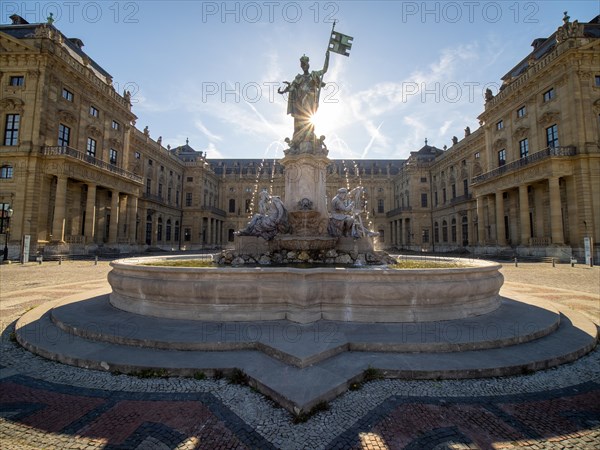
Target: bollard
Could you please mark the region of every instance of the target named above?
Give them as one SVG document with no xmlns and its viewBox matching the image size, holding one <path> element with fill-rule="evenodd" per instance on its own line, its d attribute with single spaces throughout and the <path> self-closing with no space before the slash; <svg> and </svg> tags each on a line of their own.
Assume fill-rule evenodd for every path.
<svg viewBox="0 0 600 450">
<path fill-rule="evenodd" d="M 41 255 L 37 257 L 37 261 L 39 265 L 41 265 L 43 261 L 43 256 Z"/>
<path fill-rule="evenodd" d="M 577 260 L 573 258 L 571 258 L 571 267 L 574 267 Z"/>
<path fill-rule="evenodd" d="M 59 265 L 62 265 L 62 256 L 59 256 Z"/>
<path fill-rule="evenodd" d="M 518 261 L 516 256 L 514 259 L 515 267 L 518 267 Z"/>
<path fill-rule="evenodd" d="M 555 264 L 555 258 L 552 258 L 552 266 L 555 267 L 556 267 Z"/>
<path fill-rule="evenodd" d="M 95 265 L 98 265 L 98 257 L 96 254 L 95 259 Z"/>
</svg>

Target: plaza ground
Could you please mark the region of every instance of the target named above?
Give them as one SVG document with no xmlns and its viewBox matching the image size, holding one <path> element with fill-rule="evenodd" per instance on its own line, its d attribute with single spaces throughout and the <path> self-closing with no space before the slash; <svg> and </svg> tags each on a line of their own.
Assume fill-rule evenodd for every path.
<svg viewBox="0 0 600 450">
<path fill-rule="evenodd" d="M 428 381 L 384 380 L 367 383 L 361 389 L 348 392 L 329 404 L 329 409 L 319 413 L 304 423 L 294 424 L 291 415 L 251 389 L 221 380 L 142 378 L 87 370 L 58 364 L 30 354 L 16 345 L 10 337 L 14 321 L 26 311 L 45 302 L 107 286 L 106 275 L 111 270 L 107 261 L 66 261 L 61 264 L 54 262 L 4 265 L 0 267 L 0 317 L 3 333 L 0 367 L 0 441 L 6 449 L 87 448 L 137 448 L 141 449 L 186 448 L 280 448 L 284 449 L 351 448 L 381 449 L 388 448 L 600 448 L 600 351 L 596 350 L 574 363 L 533 374 L 495 379 Z M 600 325 L 600 268 L 576 264 L 520 263 L 504 263 L 505 285 L 502 292 L 521 293 L 562 304 L 581 312 Z"/>
</svg>

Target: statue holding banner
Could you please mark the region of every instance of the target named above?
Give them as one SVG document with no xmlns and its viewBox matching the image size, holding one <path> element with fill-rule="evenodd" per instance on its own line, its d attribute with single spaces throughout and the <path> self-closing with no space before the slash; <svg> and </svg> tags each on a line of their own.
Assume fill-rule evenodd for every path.
<svg viewBox="0 0 600 450">
<path fill-rule="evenodd" d="M 294 117 L 294 131 L 292 139 L 285 138 L 290 148 L 284 152 L 293 154 L 304 153 L 327 154 L 327 149 L 323 142 L 325 137 L 317 138 L 314 132 L 314 124 L 312 120 L 318 109 L 321 89 L 325 86 L 323 78 L 329 67 L 330 51 L 347 56 L 352 44 L 352 37 L 347 36 L 334 32 L 335 22 L 334 22 L 328 48 L 326 52 L 323 69 L 310 72 L 309 57 L 304 54 L 300 59 L 300 63 L 303 73 L 297 75 L 292 82 L 284 81 L 285 87 L 277 89 L 279 94 L 288 94 L 287 104 L 287 113 Z"/>
</svg>

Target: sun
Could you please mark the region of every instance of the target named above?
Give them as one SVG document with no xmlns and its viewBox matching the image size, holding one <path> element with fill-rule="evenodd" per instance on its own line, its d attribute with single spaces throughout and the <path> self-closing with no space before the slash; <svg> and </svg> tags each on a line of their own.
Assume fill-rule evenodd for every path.
<svg viewBox="0 0 600 450">
<path fill-rule="evenodd" d="M 316 113 L 312 116 L 310 120 L 311 124 L 315 126 L 315 133 L 318 135 L 332 133 L 339 125 L 339 117 L 338 112 L 330 105 L 323 104 L 319 108 Z"/>
</svg>

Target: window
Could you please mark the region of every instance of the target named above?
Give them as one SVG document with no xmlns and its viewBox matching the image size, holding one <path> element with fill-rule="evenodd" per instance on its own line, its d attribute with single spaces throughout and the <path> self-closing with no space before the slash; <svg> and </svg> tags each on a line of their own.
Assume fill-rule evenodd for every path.
<svg viewBox="0 0 600 450">
<path fill-rule="evenodd" d="M 420 180 L 421 183 L 425 183 L 427 182 L 427 178 L 425 177 L 421 177 Z"/>
<path fill-rule="evenodd" d="M 118 157 L 118 153 L 116 149 L 111 148 L 109 152 L 109 160 L 110 164 L 116 165 L 117 163 Z"/>
<path fill-rule="evenodd" d="M 231 213 L 235 213 L 235 199 L 229 199 L 229 212 Z"/>
<path fill-rule="evenodd" d="M 173 172 L 171 169 L 169 172 L 169 176 L 173 177 L 171 176 L 173 176 Z"/>
<path fill-rule="evenodd" d="M 175 200 L 176 206 L 179 206 L 179 190 L 178 191 L 177 189 L 176 194 Z"/>
<path fill-rule="evenodd" d="M 551 100 L 555 98 L 555 92 L 554 87 L 543 93 L 543 101 L 546 102 Z"/>
<path fill-rule="evenodd" d="M 429 243 L 429 230 L 428 228 L 424 228 L 422 231 L 422 243 Z"/>
<path fill-rule="evenodd" d="M 192 193 L 187 191 L 186 196 L 185 206 L 190 207 L 192 206 Z"/>
<path fill-rule="evenodd" d="M 166 236 L 165 240 L 167 241 L 171 241 L 172 229 L 171 221 L 169 218 L 166 223 Z"/>
<path fill-rule="evenodd" d="M 168 203 L 171 203 L 172 192 L 172 188 L 170 187 L 168 187 L 167 195 L 167 199 Z"/>
<path fill-rule="evenodd" d="M 92 138 L 88 138 L 87 141 L 86 149 L 86 153 L 88 156 L 95 157 L 96 153 L 96 147 L 97 141 Z"/>
<path fill-rule="evenodd" d="M 153 165 L 153 160 L 151 159 L 148 160 L 148 165 L 151 166 Z"/>
<path fill-rule="evenodd" d="M 558 133 L 558 129 L 556 124 L 554 124 L 546 129 L 547 142 L 547 146 L 551 148 L 555 148 L 559 146 Z"/>
<path fill-rule="evenodd" d="M 384 199 L 378 199 L 378 213 L 383 213 L 385 212 L 384 205 Z"/>
<path fill-rule="evenodd" d="M 451 185 L 452 195 L 452 199 L 456 198 L 456 185 L 454 184 Z"/>
<path fill-rule="evenodd" d="M 112 122 L 111 126 L 113 130 L 118 130 L 120 129 L 120 125 L 118 121 L 112 120 Z"/>
<path fill-rule="evenodd" d="M 600 75 L 596 75 L 595 78 L 595 85 L 596 87 L 600 87 Z"/>
<path fill-rule="evenodd" d="M 458 242 L 457 241 L 457 231 L 456 220 L 454 217 L 451 222 L 451 241 L 454 243 Z"/>
<path fill-rule="evenodd" d="M 175 224 L 174 237 L 174 241 L 178 242 L 179 240 L 179 221 L 176 221 Z"/>
<path fill-rule="evenodd" d="M 526 106 L 523 106 L 518 109 L 517 110 L 517 118 L 521 118 L 525 116 L 526 114 Z"/>
<path fill-rule="evenodd" d="M 134 153 L 134 158 L 136 159 L 140 159 L 141 157 L 141 156 L 140 152 L 136 151 Z"/>
<path fill-rule="evenodd" d="M 74 97 L 72 92 L 65 88 L 63 88 L 62 93 L 62 97 L 66 100 L 72 102 Z"/>
<path fill-rule="evenodd" d="M 158 196 L 161 197 L 162 197 L 162 193 L 163 189 L 162 189 L 163 187 L 161 183 L 159 183 L 158 186 Z"/>
<path fill-rule="evenodd" d="M 468 218 L 465 216 L 463 216 L 462 221 L 462 245 L 467 247 L 468 243 Z"/>
<path fill-rule="evenodd" d="M 505 149 L 501 149 L 498 153 L 498 164 L 499 166 L 503 166 L 506 162 L 506 151 Z"/>
<path fill-rule="evenodd" d="M 438 193 L 436 190 L 434 193 L 434 202 L 435 206 L 438 206 Z"/>
<path fill-rule="evenodd" d="M 65 125 L 61 124 L 59 124 L 58 142 L 58 146 L 64 147 L 69 146 L 70 136 L 70 128 Z"/>
<path fill-rule="evenodd" d="M 186 241 L 190 241 L 191 239 L 191 228 L 185 228 L 184 231 L 184 240 Z"/>
<path fill-rule="evenodd" d="M 158 218 L 157 225 L 157 241 L 162 241 L 162 218 Z"/>
<path fill-rule="evenodd" d="M 439 225 L 437 221 L 434 224 L 434 241 L 437 243 L 439 243 Z"/>
<path fill-rule="evenodd" d="M 479 159 L 480 157 L 480 152 L 476 152 L 474 155 L 475 160 L 476 159 Z"/>
<path fill-rule="evenodd" d="M 421 207 L 426 207 L 428 206 L 428 202 L 427 193 L 421 193 Z"/>
<path fill-rule="evenodd" d="M 149 214 L 147 217 L 145 238 L 146 242 L 147 245 L 151 245 L 152 241 L 152 218 Z"/>
<path fill-rule="evenodd" d="M 443 203 L 444 205 L 447 201 L 447 197 L 446 188 L 443 188 L 442 191 Z"/>
<path fill-rule="evenodd" d="M 24 76 L 11 76 L 9 82 L 10 86 L 20 87 L 24 86 Z"/>
<path fill-rule="evenodd" d="M 146 194 L 150 195 L 151 193 L 151 183 L 153 181 L 149 178 L 147 178 L 146 187 Z"/>
<path fill-rule="evenodd" d="M 162 164 L 160 167 L 160 171 L 163 172 L 164 172 L 164 167 Z"/>
<path fill-rule="evenodd" d="M 5 165 L 0 168 L 0 179 L 9 179 L 13 177 L 13 167 L 9 165 Z"/>
<path fill-rule="evenodd" d="M 4 145 L 9 146 L 14 146 L 18 145 L 18 140 L 20 120 L 20 114 L 7 114 L 6 118 L 5 127 L 4 141 Z"/>
<path fill-rule="evenodd" d="M 95 118 L 99 117 L 99 110 L 95 107 L 92 105 L 90 105 L 90 107 L 89 112 L 90 116 L 97 117 Z"/>
<path fill-rule="evenodd" d="M 10 225 L 10 204 L 8 203 L 0 203 L 0 234 L 2 234 L 6 233 L 7 229 Z"/>
<path fill-rule="evenodd" d="M 464 179 L 463 182 L 463 190 L 465 197 L 467 197 L 469 193 L 468 190 L 468 179 Z"/>
<path fill-rule="evenodd" d="M 187 177 L 186 180 L 186 182 L 193 182 L 193 177 Z"/>
<path fill-rule="evenodd" d="M 504 128 L 503 121 L 504 120 L 501 120 L 496 123 L 496 129 L 498 130 L 502 130 Z"/>
<path fill-rule="evenodd" d="M 520 141 L 519 142 L 519 150 L 520 158 L 524 158 L 528 156 L 528 140 L 527 138 Z"/>
<path fill-rule="evenodd" d="M 442 223 L 442 241 L 444 242 L 448 242 L 448 228 L 446 220 L 445 219 Z"/>
</svg>

